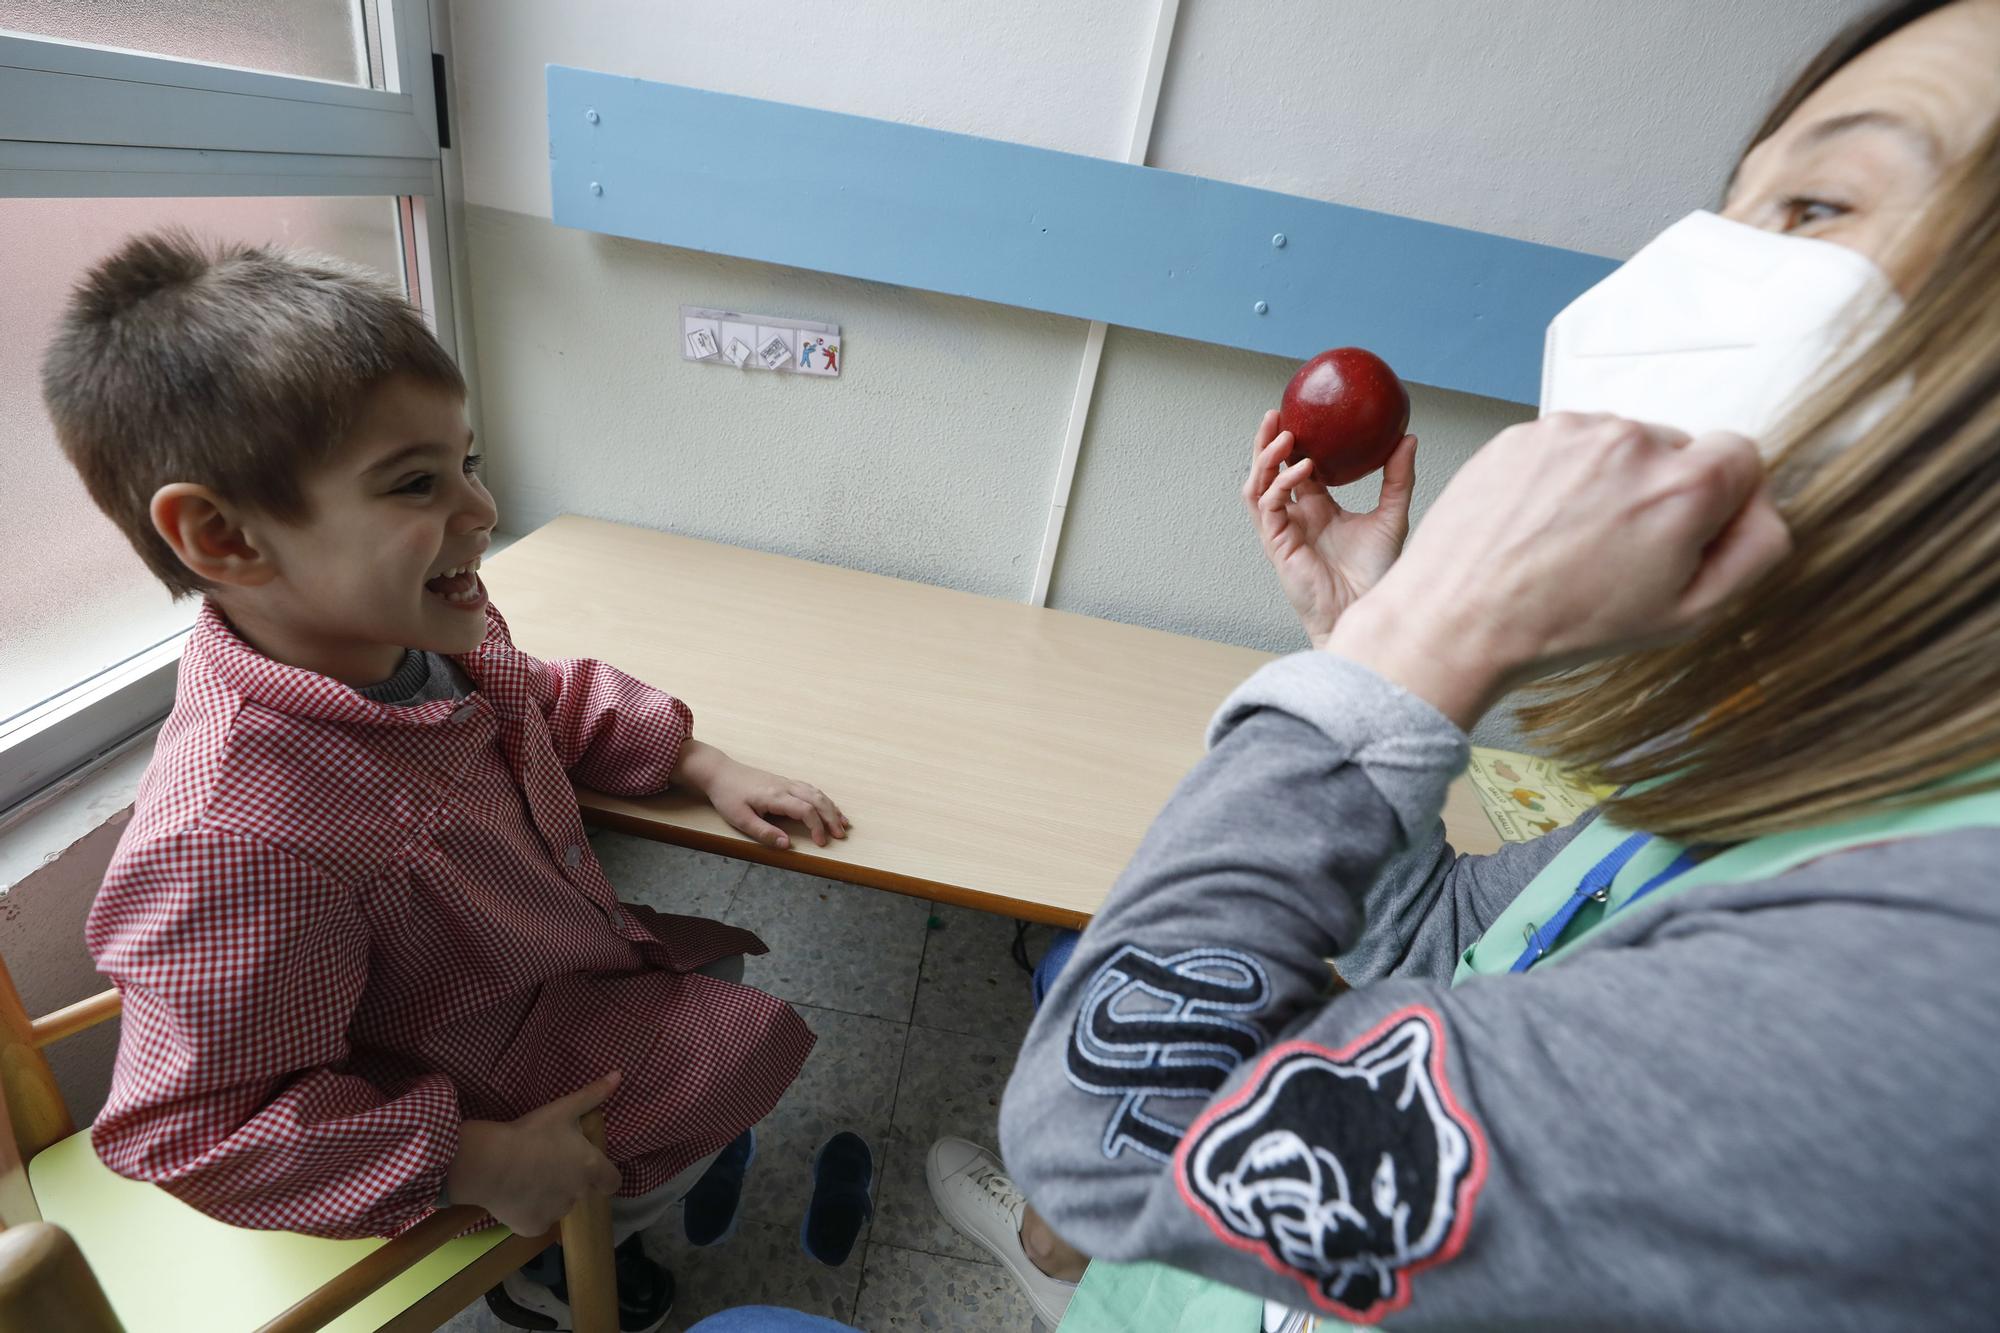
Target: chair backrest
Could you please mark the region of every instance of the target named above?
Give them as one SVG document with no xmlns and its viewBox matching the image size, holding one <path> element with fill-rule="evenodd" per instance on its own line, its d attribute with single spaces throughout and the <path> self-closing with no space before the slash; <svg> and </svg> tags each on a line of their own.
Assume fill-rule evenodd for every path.
<svg viewBox="0 0 2000 1333">
<path fill-rule="evenodd" d="M 73 1133 L 75 1127 L 43 1049 L 56 1041 L 117 1015 L 121 1007 L 116 990 L 104 992 L 36 1020 L 27 1015 L 4 959 L 0 957 L 0 1330 L 33 1330 L 37 1333 L 120 1333 L 122 1327 L 80 1251 L 65 1231 L 44 1222 L 32 1191 L 26 1164 L 39 1152 Z"/>
<path fill-rule="evenodd" d="M 0 1134 L 0 1333 L 123 1333 L 123 1329 L 79 1248 L 65 1232 L 42 1221 L 25 1165 L 36 1153 L 76 1132 L 43 1048 L 120 1014 L 119 993 L 110 989 L 35 1020 L 27 1015 L 4 961 L 0 959 Z M 483 1219 L 481 1209 L 465 1205 L 435 1212 L 266 1324 L 267 1333 L 296 1333 L 318 1329 L 421 1260 L 446 1239 Z M 575 1328 L 593 1333 L 616 1333 L 617 1306 L 608 1197 L 592 1196 L 581 1201 L 560 1224 Z M 601 1152 L 605 1145 L 601 1109 L 583 1116 L 581 1130 Z M 510 1262 L 521 1263 L 555 1235 L 516 1239 L 505 1243 L 527 1245 Z M 498 1275 L 468 1271 L 481 1285 L 466 1288 L 459 1299 L 471 1298 Z"/>
<path fill-rule="evenodd" d="M 39 1221 L 9 1227 L 0 1233 L 0 1331 L 30 1333 L 122 1333 L 122 1326 L 74 1240 L 58 1227 Z"/>
<path fill-rule="evenodd" d="M 116 1016 L 121 1009 L 117 992 L 111 989 L 37 1019 L 28 1016 L 4 960 L 0 957 L 0 1132 L 0 1208 L 0 1227 L 40 1219 L 27 1188 L 24 1165 L 39 1152 L 74 1133 L 76 1128 L 43 1049 L 55 1042 Z"/>
</svg>

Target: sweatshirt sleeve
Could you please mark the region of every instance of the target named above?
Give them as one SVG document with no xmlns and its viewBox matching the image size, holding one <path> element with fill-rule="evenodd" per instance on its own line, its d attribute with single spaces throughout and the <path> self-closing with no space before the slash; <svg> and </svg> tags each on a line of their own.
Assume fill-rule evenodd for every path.
<svg viewBox="0 0 2000 1333">
<path fill-rule="evenodd" d="M 104 1163 L 119 1174 L 156 1184 L 194 1207 L 232 1225 L 344 1238 L 394 1234 L 429 1213 L 457 1149 L 460 1118 L 456 1090 L 441 1074 L 418 1074 L 394 1089 L 380 1088 L 344 1069 L 350 1054 L 348 1026 L 367 976 L 367 933 L 344 886 L 284 850 L 242 835 L 195 828 L 155 837 L 119 851 L 91 912 L 86 936 L 97 966 L 118 987 L 123 1003 L 120 1044 L 109 1099 L 92 1129 L 93 1145 Z"/>
<path fill-rule="evenodd" d="M 1365 928 L 1349 950 L 1333 961 L 1346 984 L 1357 987 L 1391 976 L 1450 981 L 1459 959 L 1521 891 L 1593 817 L 1594 812 L 1536 839 L 1505 845 L 1489 855 L 1457 854 L 1446 840 L 1442 820 L 1437 820 L 1409 847 L 1392 856 L 1365 889 L 1362 904 Z"/>
<path fill-rule="evenodd" d="M 692 732 L 692 712 L 684 702 L 595 659 L 563 659 L 545 662 L 528 657 L 532 690 L 546 720 L 559 759 L 574 783 L 612 795 L 633 796 L 649 795 L 664 791 Z"/>
<path fill-rule="evenodd" d="M 1647 911 L 1605 927 L 1567 958 L 1526 975 L 1465 983 L 1414 974 L 1331 995 L 1323 960 L 1354 946 L 1373 876 L 1432 826 L 1465 738 L 1436 712 L 1351 663 L 1300 657 L 1269 666 L 1223 708 L 1207 755 L 1175 793 L 1034 1019 L 999 1117 L 1004 1160 L 1036 1208 L 1068 1242 L 1100 1260 L 1166 1262 L 1296 1307 L 1407 1330 L 1502 1323 L 1548 1330 L 1730 1326 L 1886 1327 L 1914 1307 L 1937 1327 L 1972 1327 L 1996 1290 L 1984 1202 L 1999 1182 L 1983 1138 L 2000 988 L 1987 964 L 1997 932 L 1839 896 L 1831 881 L 1891 874 L 1895 849 L 1856 851 L 1790 874 L 1761 911 Z M 1884 1259 L 1887 1236 L 1922 1265 Z"/>
</svg>

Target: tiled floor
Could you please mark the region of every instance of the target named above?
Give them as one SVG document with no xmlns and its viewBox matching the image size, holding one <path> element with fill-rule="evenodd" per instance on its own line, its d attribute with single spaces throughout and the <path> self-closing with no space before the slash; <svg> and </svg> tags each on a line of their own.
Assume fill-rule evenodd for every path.
<svg viewBox="0 0 2000 1333">
<path fill-rule="evenodd" d="M 1023 1333 L 1038 1327 L 1024 1298 L 984 1251 L 961 1238 L 936 1214 L 923 1179 L 924 1154 L 935 1137 L 950 1133 L 994 1146 L 1000 1095 L 1031 1012 L 1026 977 L 1011 960 L 1012 920 L 718 858 L 601 830 L 592 841 L 620 895 L 669 911 L 710 916 L 754 929 L 772 951 L 747 963 L 746 981 L 793 1003 L 821 1039 L 799 1080 L 759 1130 L 759 1154 L 746 1188 L 742 1228 L 725 1246 L 693 1251 L 679 1234 L 677 1213 L 647 1235 L 648 1249 L 675 1271 L 680 1293 L 668 1329 L 678 1330 L 717 1310 L 743 1304 L 775 1304 L 822 1314 L 876 1333 L 923 1330 Z M 876 1221 L 842 1269 L 827 1269 L 800 1252 L 797 1235 L 810 1190 L 810 1156 L 819 1144 L 840 1128 L 861 1133 L 877 1155 Z M 499 1333 L 503 1329 L 480 1302 L 446 1326 L 450 1333 Z M 1037 926 L 1029 930 L 1029 956 L 1040 957 L 1051 931 Z"/>
</svg>

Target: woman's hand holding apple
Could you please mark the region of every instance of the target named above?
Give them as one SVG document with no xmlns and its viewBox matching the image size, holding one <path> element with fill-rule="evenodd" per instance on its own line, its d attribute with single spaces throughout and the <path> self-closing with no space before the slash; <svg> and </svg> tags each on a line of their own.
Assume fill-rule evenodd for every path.
<svg viewBox="0 0 2000 1333">
<path fill-rule="evenodd" d="M 1367 513 L 1350 512 L 1339 505 L 1313 474 L 1317 466 L 1309 456 L 1287 465 L 1295 446 L 1292 435 L 1279 429 L 1279 412 L 1267 412 L 1254 438 L 1252 468 L 1241 492 L 1265 553 L 1314 647 L 1323 647 L 1339 616 L 1385 574 L 1400 552 L 1408 532 L 1408 512 L 1414 484 L 1415 436 L 1404 436 L 1386 462 L 1378 506 Z"/>
</svg>

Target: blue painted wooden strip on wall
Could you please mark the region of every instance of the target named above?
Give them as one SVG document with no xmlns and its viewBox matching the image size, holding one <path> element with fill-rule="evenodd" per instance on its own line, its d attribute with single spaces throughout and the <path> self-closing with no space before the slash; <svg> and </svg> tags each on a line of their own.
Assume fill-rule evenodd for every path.
<svg viewBox="0 0 2000 1333">
<path fill-rule="evenodd" d="M 552 65 L 547 69 L 553 220 L 566 226 L 1035 309 L 1299 359 L 1335 345 L 1366 345 L 1417 383 L 1533 403 L 1538 398 L 1543 332 L 1552 315 L 1616 265 L 1598 256 L 1104 159 Z"/>
</svg>

